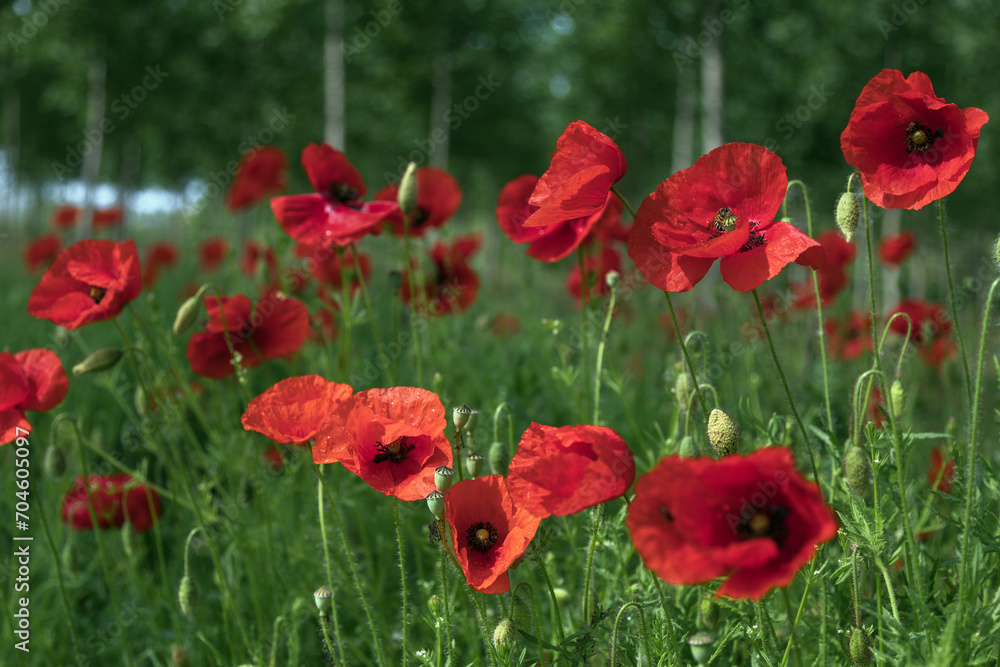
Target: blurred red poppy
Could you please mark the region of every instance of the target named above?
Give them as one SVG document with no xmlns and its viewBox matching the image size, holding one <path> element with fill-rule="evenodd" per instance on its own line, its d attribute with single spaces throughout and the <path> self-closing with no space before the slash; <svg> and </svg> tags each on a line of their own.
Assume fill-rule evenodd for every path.
<svg viewBox="0 0 1000 667">
<path fill-rule="evenodd" d="M 943 362 L 952 358 L 957 350 L 956 344 L 950 336 L 952 325 L 943 304 L 914 299 L 908 299 L 900 302 L 886 317 L 891 317 L 897 313 L 905 313 L 912 322 L 910 341 L 916 346 L 919 356 L 924 363 L 934 368 L 939 368 Z M 889 326 L 893 333 L 903 336 L 907 333 L 908 324 L 905 318 L 896 317 Z"/>
<path fill-rule="evenodd" d="M 275 445 L 271 445 L 262 450 L 262 458 L 272 470 L 277 471 L 281 470 L 284 466 L 284 458 L 279 448 Z"/>
<path fill-rule="evenodd" d="M 201 270 L 205 273 L 211 273 L 218 269 L 227 255 L 229 250 L 229 245 L 228 240 L 222 237 L 211 237 L 201 242 L 198 246 L 198 253 Z"/>
<path fill-rule="evenodd" d="M 150 244 L 147 250 L 146 258 L 143 264 L 143 287 L 151 287 L 158 281 L 160 269 L 175 267 L 179 260 L 179 251 L 176 245 L 169 242 L 161 241 Z"/>
<path fill-rule="evenodd" d="M 105 229 L 121 225 L 124 220 L 124 209 L 119 206 L 106 207 L 108 208 L 94 210 L 92 227 L 94 231 Z"/>
<path fill-rule="evenodd" d="M 840 292 L 850 283 L 846 267 L 855 260 L 856 248 L 855 243 L 846 241 L 839 231 L 832 229 L 820 233 L 815 239 L 823 248 L 825 257 L 816 269 L 815 278 L 818 282 L 821 302 L 824 307 L 831 306 Z M 793 307 L 797 309 L 813 309 L 817 308 L 815 291 L 811 280 L 800 283 L 793 283 L 790 288 L 795 296 Z"/>
<path fill-rule="evenodd" d="M 591 217 L 604 211 L 612 186 L 622 178 L 627 170 L 625 158 L 613 140 L 583 121 L 579 120 L 570 124 L 557 141 L 557 147 L 547 171 L 540 177 L 527 203 L 538 208 L 524 222 L 524 228 L 551 228 L 569 221 Z"/>
<path fill-rule="evenodd" d="M 57 235 L 49 233 L 38 237 L 32 240 L 25 249 L 24 254 L 24 260 L 26 268 L 29 272 L 33 272 L 40 268 L 49 264 L 57 257 L 62 247 L 61 239 Z"/>
<path fill-rule="evenodd" d="M 870 314 L 858 311 L 853 311 L 842 318 L 827 318 L 824 324 L 824 329 L 827 336 L 827 345 L 828 353 L 832 359 L 848 362 L 872 351 L 872 323 Z"/>
<path fill-rule="evenodd" d="M 281 149 L 271 146 L 260 146 L 243 156 L 233 181 L 226 195 L 225 204 L 228 210 L 236 212 L 252 206 L 267 196 L 284 190 L 286 186 L 287 157 Z"/>
<path fill-rule="evenodd" d="M 635 465 L 632 454 L 624 440 L 613 430 L 606 427 L 590 425 L 555 427 L 532 423 L 523 434 L 509 469 L 507 485 L 514 503 L 540 518 L 571 515 L 593 506 L 622 496 L 631 486 L 635 478 Z"/>
<path fill-rule="evenodd" d="M 451 447 L 444 431 L 447 423 L 444 408 L 437 395 L 424 389 L 408 387 L 392 387 L 362 391 L 338 404 L 316 436 L 312 452 L 316 464 L 339 462 L 377 491 L 404 500 L 420 500 L 435 489 L 434 472 L 437 467 L 451 465 Z"/>
<path fill-rule="evenodd" d="M 721 258 L 720 267 L 723 279 L 736 290 L 749 291 L 758 287 L 793 261 L 816 268 L 822 265 L 823 253 L 821 245 L 790 224 L 775 220 L 787 190 L 786 170 L 779 157 L 762 146 L 730 142 L 699 158 L 694 165 L 671 176 L 642 202 L 630 235 L 629 254 L 648 281 L 664 291 L 680 292 L 689 290 L 702 279 L 717 258 Z"/>
<path fill-rule="evenodd" d="M 17 437 L 31 431 L 31 427 L 23 414 L 28 410 L 43 412 L 51 410 L 64 399 L 68 390 L 68 379 L 59 357 L 50 350 L 41 348 L 27 350 L 13 354 L 0 352 L 0 446 L 14 441 Z"/>
<path fill-rule="evenodd" d="M 508 569 L 522 555 L 537 532 L 540 519 L 524 508 L 517 506 L 508 489 L 507 481 L 501 475 L 491 475 L 455 482 L 445 493 L 445 518 L 449 527 L 456 557 L 465 575 L 468 585 L 480 592 L 491 594 L 507 592 L 510 588 Z"/>
<path fill-rule="evenodd" d="M 478 233 L 453 239 L 450 245 L 438 241 L 431 250 L 431 260 L 433 264 L 433 271 L 422 275 L 423 284 L 414 286 L 419 307 L 427 309 L 431 314 L 439 315 L 464 312 L 475 302 L 480 284 L 479 277 L 468 263 L 469 258 L 478 251 L 481 241 Z M 411 300 L 410 271 L 404 271 L 401 287 L 401 298 L 404 303 L 409 304 Z"/>
<path fill-rule="evenodd" d="M 342 288 L 342 274 L 340 256 L 336 249 L 313 245 L 303 244 L 298 244 L 294 252 L 295 256 L 306 259 L 306 267 L 314 278 L 318 281 L 325 284 L 338 291 Z M 353 246 L 349 246 L 343 249 L 344 265 L 344 270 L 347 274 L 352 293 L 360 288 L 362 276 L 367 283 L 371 275 L 371 257 L 366 253 L 356 252 Z"/>
<path fill-rule="evenodd" d="M 244 429 L 257 431 L 277 443 L 300 445 L 314 439 L 325 421 L 334 411 L 338 405 L 352 395 L 354 389 L 349 385 L 329 381 L 318 375 L 307 375 L 281 380 L 263 393 L 251 400 L 241 419 Z"/>
<path fill-rule="evenodd" d="M 916 240 L 914 234 L 909 231 L 903 231 L 899 233 L 885 237 L 880 241 L 878 252 L 882 262 L 890 266 L 899 266 L 904 260 L 908 258 L 914 249 L 916 244 Z"/>
<path fill-rule="evenodd" d="M 971 107 L 963 110 L 935 95 L 930 79 L 923 72 L 914 72 L 905 79 L 899 70 L 884 69 L 866 84 L 855 104 L 848 124 L 841 136 L 841 147 L 846 161 L 860 172 L 865 195 L 874 203 L 883 208 L 918 209 L 953 192 L 971 167 L 982 127 L 989 119 L 984 111 Z"/>
<path fill-rule="evenodd" d="M 271 200 L 272 210 L 280 225 L 293 239 L 308 244 L 344 246 L 369 234 L 378 234 L 378 224 L 399 207 L 396 203 L 384 201 L 363 202 L 359 199 L 367 192 L 360 175 L 342 153 L 325 144 L 311 144 L 302 151 L 302 164 L 316 193 L 277 197 Z"/>
<path fill-rule="evenodd" d="M 646 566 L 670 584 L 681 585 L 703 584 L 719 577 L 728 577 L 715 595 L 759 600 L 774 587 L 789 586 L 799 569 L 813 557 L 818 545 L 834 538 L 839 528 L 817 485 L 804 479 L 797 471 L 791 450 L 783 447 L 764 447 L 747 455 L 735 454 L 722 459 L 666 457 L 638 480 L 626 520 L 635 547 Z"/>
<path fill-rule="evenodd" d="M 598 253 L 587 256 L 584 261 L 584 270 L 588 280 L 588 292 L 591 298 L 598 296 L 604 296 L 610 293 L 610 289 L 605 280 L 607 274 L 611 271 L 621 272 L 621 262 L 618 252 L 610 246 L 606 245 L 601 247 Z M 578 262 L 571 269 L 566 282 L 566 288 L 570 295 L 574 297 L 579 301 L 582 297 L 580 268 Z"/>
<path fill-rule="evenodd" d="M 193 334 L 187 347 L 187 357 L 194 372 L 201 376 L 216 379 L 227 377 L 234 371 L 229 343 L 240 357 L 240 363 L 244 368 L 256 367 L 266 360 L 289 356 L 298 350 L 306 338 L 309 328 L 308 311 L 302 302 L 270 291 L 262 297 L 255 308 L 247 296 L 240 294 L 230 298 L 223 297 L 220 304 L 215 296 L 204 297 L 209 319 L 205 331 Z"/>
<path fill-rule="evenodd" d="M 131 240 L 119 243 L 108 240 L 84 239 L 60 253 L 43 275 L 29 297 L 28 312 L 35 317 L 49 320 L 72 331 L 90 323 L 116 317 L 125 305 L 138 296 L 141 290 L 140 266 L 136 244 Z"/>
<path fill-rule="evenodd" d="M 946 494 L 951 492 L 951 483 L 954 479 L 955 475 L 955 461 L 949 458 L 945 464 L 945 449 L 942 447 L 935 447 L 931 452 L 930 459 L 930 463 L 927 474 L 928 483 L 932 489 Z"/>
<path fill-rule="evenodd" d="M 143 533 L 149 530 L 162 513 L 162 502 L 158 493 L 145 485 L 137 483 L 128 473 L 119 473 L 109 476 L 91 475 L 86 479 L 79 475 L 62 500 L 62 522 L 76 530 L 94 530 L 94 519 L 91 515 L 87 494 L 89 488 L 98 529 L 121 528 L 128 522 L 132 524 L 137 533 Z"/>
<path fill-rule="evenodd" d="M 408 224 L 408 232 L 411 237 L 423 236 L 429 229 L 442 227 L 456 212 L 462 200 L 462 192 L 455 178 L 445 171 L 434 167 L 420 167 L 416 171 L 418 197 L 415 209 L 411 212 Z M 404 235 L 403 214 L 398 208 L 384 219 L 390 224 L 393 235 L 400 236 Z M 397 202 L 399 184 L 391 184 L 376 192 L 373 200 Z"/>
<path fill-rule="evenodd" d="M 67 230 L 73 228 L 80 220 L 82 216 L 82 210 L 78 207 L 71 205 L 61 205 L 54 209 L 51 216 L 51 225 L 58 230 Z"/>
<path fill-rule="evenodd" d="M 244 242 L 243 253 L 239 265 L 243 273 L 252 278 L 256 278 L 259 264 L 262 259 L 264 263 L 265 278 L 264 282 L 270 283 L 277 279 L 277 257 L 273 248 L 255 240 L 251 239 Z"/>
</svg>

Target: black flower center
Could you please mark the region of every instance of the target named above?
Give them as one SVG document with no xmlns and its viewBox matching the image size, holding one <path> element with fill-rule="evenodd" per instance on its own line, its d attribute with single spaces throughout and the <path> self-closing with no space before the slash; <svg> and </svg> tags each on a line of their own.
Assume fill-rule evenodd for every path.
<svg viewBox="0 0 1000 667">
<path fill-rule="evenodd" d="M 429 213 L 424 208 L 418 207 L 411 212 L 409 223 L 409 228 L 413 230 L 421 228 L 429 218 Z"/>
<path fill-rule="evenodd" d="M 92 286 L 89 290 L 88 294 L 95 304 L 99 304 L 103 298 L 106 293 L 106 289 L 94 286 Z"/>
<path fill-rule="evenodd" d="M 906 128 L 906 141 L 907 153 L 912 153 L 913 151 L 924 152 L 933 146 L 936 141 L 944 136 L 944 130 L 940 128 L 935 131 L 929 127 L 916 121 L 911 121 Z"/>
<path fill-rule="evenodd" d="M 405 436 L 397 439 L 385 446 L 381 441 L 376 441 L 376 446 L 377 453 L 373 460 L 374 463 L 380 463 L 386 461 L 397 463 L 406 459 L 407 454 L 416 447 L 412 444 L 407 444 Z"/>
<path fill-rule="evenodd" d="M 743 540 L 765 537 L 774 540 L 780 548 L 787 535 L 785 520 L 789 512 L 784 506 L 779 506 L 761 508 L 751 517 L 742 520 L 736 527 L 737 535 Z"/>
<path fill-rule="evenodd" d="M 334 182 L 329 185 L 329 197 L 340 203 L 349 205 L 359 198 L 359 192 L 353 186 L 343 183 Z"/>
<path fill-rule="evenodd" d="M 467 546 L 470 548 L 480 552 L 485 552 L 495 545 L 498 539 L 498 531 L 488 522 L 476 522 L 469 527 L 466 531 Z"/>
<path fill-rule="evenodd" d="M 743 252 L 756 248 L 765 244 L 765 239 L 763 235 L 757 231 L 759 226 L 759 223 L 755 221 L 750 221 L 750 233 L 747 242 L 738 251 Z"/>
</svg>

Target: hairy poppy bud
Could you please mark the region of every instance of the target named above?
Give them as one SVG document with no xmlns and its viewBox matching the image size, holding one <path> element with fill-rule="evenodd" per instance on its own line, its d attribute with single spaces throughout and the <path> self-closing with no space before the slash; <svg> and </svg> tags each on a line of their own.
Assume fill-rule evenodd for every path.
<svg viewBox="0 0 1000 667">
<path fill-rule="evenodd" d="M 473 411 L 469 406 L 463 404 L 453 408 L 453 423 L 456 429 L 461 429 L 465 427 L 468 422 Z"/>
<path fill-rule="evenodd" d="M 685 370 L 677 374 L 674 382 L 673 393 L 681 409 L 686 410 L 692 393 L 692 381 L 691 377 Z"/>
<path fill-rule="evenodd" d="M 714 641 L 714 636 L 704 632 L 699 632 L 688 637 L 687 642 L 691 650 L 694 659 L 698 665 L 703 665 L 707 664 L 711 656 L 711 645 Z"/>
<path fill-rule="evenodd" d="M 994 256 L 993 258 L 996 263 L 997 268 L 1000 269 L 1000 237 L 998 237 L 994 245 Z"/>
<path fill-rule="evenodd" d="M 835 217 L 837 224 L 845 239 L 850 242 L 853 238 L 860 221 L 860 207 L 856 197 L 850 192 L 845 192 L 841 196 L 837 204 Z"/>
<path fill-rule="evenodd" d="M 499 622 L 495 628 L 493 635 L 493 642 L 497 649 L 505 655 L 512 649 L 516 639 L 516 630 L 515 625 L 510 619 L 506 618 Z"/>
<path fill-rule="evenodd" d="M 714 408 L 709 415 L 707 427 L 708 440 L 712 448 L 720 457 L 736 453 L 740 439 L 740 427 L 724 411 Z"/>
<path fill-rule="evenodd" d="M 474 478 L 478 476 L 482 466 L 483 456 L 476 452 L 471 452 L 466 459 L 466 468 L 470 476 Z"/>
<path fill-rule="evenodd" d="M 81 375 L 99 372 L 113 368 L 120 360 L 124 354 L 120 349 L 107 347 L 98 349 L 89 355 L 82 361 L 72 368 L 73 375 Z"/>
<path fill-rule="evenodd" d="M 856 497 L 861 498 L 866 495 L 872 480 L 872 470 L 869 456 L 867 451 L 858 445 L 850 445 L 845 453 L 843 462 L 845 479 L 851 491 Z"/>
<path fill-rule="evenodd" d="M 452 486 L 454 473 L 453 469 L 447 466 L 441 466 L 435 469 L 435 473 L 434 480 L 436 489 L 442 493 Z"/>
<path fill-rule="evenodd" d="M 511 613 L 510 618 L 516 628 L 530 633 L 533 629 L 532 614 L 530 607 L 521 595 L 515 594 L 511 602 Z"/>
<path fill-rule="evenodd" d="M 872 642 L 868 631 L 864 628 L 855 627 L 851 630 L 848 642 L 848 651 L 852 665 L 856 667 L 866 667 L 871 664 L 872 654 L 871 648 Z"/>
<path fill-rule="evenodd" d="M 190 575 L 185 574 L 180 583 L 178 594 L 178 600 L 181 611 L 186 615 L 193 615 L 197 606 L 198 600 L 198 590 L 196 585 Z"/>
<path fill-rule="evenodd" d="M 433 594 L 427 601 L 427 605 L 429 610 L 434 617 L 437 618 L 441 617 L 443 608 L 443 603 L 442 599 L 438 594 Z"/>
<path fill-rule="evenodd" d="M 905 395 L 904 388 L 901 382 L 897 379 L 892 384 L 890 390 L 890 394 L 892 414 L 894 419 L 898 419 L 900 417 L 905 406 Z"/>
<path fill-rule="evenodd" d="M 444 494 L 436 490 L 427 495 L 426 500 L 429 509 L 435 517 L 439 518 L 439 519 L 443 517 L 445 508 Z"/>
<path fill-rule="evenodd" d="M 509 462 L 507 454 L 507 449 L 505 445 L 498 441 L 496 441 L 491 444 L 489 451 L 489 457 L 490 469 L 493 474 L 506 475 Z"/>
<path fill-rule="evenodd" d="M 409 162 L 403 175 L 400 184 L 397 196 L 397 200 L 400 210 L 405 214 L 411 213 L 416 207 L 418 196 L 418 188 L 416 172 L 417 168 L 415 162 Z"/>
<path fill-rule="evenodd" d="M 321 616 L 326 616 L 332 605 L 333 592 L 328 586 L 323 585 L 314 592 L 314 602 Z"/>
<path fill-rule="evenodd" d="M 693 437 L 689 435 L 685 435 L 680 442 L 678 450 L 678 455 L 683 458 L 690 458 L 698 456 L 698 449 Z"/>
</svg>

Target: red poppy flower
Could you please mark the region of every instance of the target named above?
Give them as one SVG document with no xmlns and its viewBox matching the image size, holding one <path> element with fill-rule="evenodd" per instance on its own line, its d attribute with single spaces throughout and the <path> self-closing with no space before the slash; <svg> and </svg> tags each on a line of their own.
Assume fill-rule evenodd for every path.
<svg viewBox="0 0 1000 667">
<path fill-rule="evenodd" d="M 602 245 L 606 245 L 612 242 L 620 242 L 627 245 L 632 225 L 625 225 L 621 218 L 624 208 L 622 201 L 616 196 L 610 195 L 599 219 L 590 232 L 584 243 L 593 242 Z"/>
<path fill-rule="evenodd" d="M 82 212 L 80 208 L 72 205 L 61 205 L 54 209 L 51 216 L 51 222 L 54 228 L 58 230 L 67 230 L 73 228 L 80 220 L 82 216 Z"/>
<path fill-rule="evenodd" d="M 242 367 L 257 367 L 264 360 L 286 357 L 297 351 L 306 338 L 309 328 L 308 310 L 302 302 L 270 291 L 262 297 L 255 308 L 247 296 L 240 294 L 230 298 L 222 297 L 221 312 L 217 298 L 213 296 L 205 297 L 205 304 L 210 318 L 204 332 L 194 333 L 187 347 L 187 357 L 194 372 L 204 377 L 218 379 L 226 377 L 235 370 L 226 339 L 226 332 L 236 353 L 240 354 Z"/>
<path fill-rule="evenodd" d="M 553 427 L 532 423 L 523 434 L 516 453 L 510 464 L 507 485 L 511 496 L 518 507 L 523 508 L 540 518 L 571 515 L 590 507 L 622 496 L 631 486 L 635 478 L 635 466 L 632 454 L 624 440 L 613 430 L 606 427 L 589 425 Z"/>
<path fill-rule="evenodd" d="M 363 390 L 340 403 L 317 435 L 312 449 L 313 459 L 316 464 L 339 462 L 377 491 L 404 500 L 419 500 L 435 489 L 434 472 L 437 467 L 451 465 L 451 448 L 444 431 L 447 423 L 444 408 L 436 393 L 409 386 Z"/>
<path fill-rule="evenodd" d="M 850 283 L 846 267 L 855 260 L 856 248 L 855 243 L 846 241 L 838 230 L 826 230 L 815 237 L 824 250 L 825 258 L 817 265 L 815 277 L 818 282 L 821 302 L 824 307 L 832 306 L 838 294 Z M 795 296 L 793 307 L 800 310 L 816 308 L 816 296 L 811 280 L 800 283 L 793 283 L 790 288 Z"/>
<path fill-rule="evenodd" d="M 954 479 L 955 473 L 955 461 L 949 458 L 945 464 L 945 451 L 943 447 L 936 447 L 931 451 L 930 460 L 930 465 L 928 469 L 927 476 L 928 483 L 932 489 L 946 494 L 951 492 L 951 483 Z"/>
<path fill-rule="evenodd" d="M 613 185 L 622 178 L 627 170 L 625 158 L 613 140 L 583 121 L 579 120 L 569 125 L 559 139 L 549 168 L 536 183 L 528 203 L 537 208 L 524 223 L 525 228 L 547 228 L 582 218 L 588 218 L 603 211 Z"/>
<path fill-rule="evenodd" d="M 339 253 L 333 249 L 320 246 L 304 244 L 298 244 L 294 252 L 295 256 L 306 259 L 306 267 L 316 280 L 329 286 L 335 290 L 340 290 L 342 286 L 342 273 Z M 343 250 L 344 268 L 348 276 L 351 293 L 360 288 L 362 277 L 367 283 L 371 275 L 371 257 L 366 253 L 357 253 L 353 247 L 349 246 Z"/>
<path fill-rule="evenodd" d="M 481 241 L 478 233 L 454 239 L 450 246 L 442 242 L 437 242 L 431 250 L 431 260 L 434 266 L 433 271 L 422 276 L 424 283 L 415 287 L 419 305 L 435 315 L 464 312 L 475 302 L 480 284 L 479 277 L 468 263 L 469 258 L 478 251 Z M 411 271 L 404 271 L 401 287 L 401 297 L 404 303 L 409 304 L 411 294 L 410 279 Z"/>
<path fill-rule="evenodd" d="M 445 493 L 445 518 L 449 526 L 456 557 L 465 575 L 468 585 L 480 592 L 492 594 L 507 592 L 510 588 L 508 569 L 524 552 L 537 531 L 541 519 L 524 508 L 517 505 L 508 489 L 507 481 L 501 475 L 490 475 L 456 482 Z"/>
<path fill-rule="evenodd" d="M 905 79 L 899 70 L 883 69 L 862 90 L 841 137 L 841 145 L 846 161 L 861 173 L 861 180 L 865 194 L 872 202 L 883 208 L 918 209 L 953 192 L 971 167 L 982 127 L 989 119 L 986 113 L 976 108 L 962 109 L 934 95 L 933 86 L 925 73 L 915 72 Z"/>
<path fill-rule="evenodd" d="M 52 262 L 58 255 L 61 250 L 62 243 L 59 237 L 54 234 L 45 234 L 36 238 L 29 243 L 24 252 L 24 260 L 26 268 L 29 272 L 33 272 L 42 267 Z"/>
<path fill-rule="evenodd" d="M 767 447 L 745 455 L 734 454 L 723 459 L 664 457 L 655 468 L 638 480 L 626 521 L 634 544 L 645 565 L 670 584 L 683 585 L 704 583 L 719 577 L 729 577 L 715 595 L 760 600 L 771 588 L 787 586 L 815 553 L 818 545 L 835 537 L 838 527 L 832 511 L 825 503 L 817 484 L 804 480 L 798 472 L 790 449 L 782 447 Z"/>
<path fill-rule="evenodd" d="M 32 349 L 13 354 L 0 352 L 0 445 L 7 444 L 32 428 L 23 415 L 26 410 L 44 412 L 50 410 L 62 402 L 68 390 L 68 380 L 59 357 L 49 349 Z"/>
<path fill-rule="evenodd" d="M 788 189 L 786 171 L 779 157 L 762 146 L 730 142 L 699 158 L 693 166 L 668 177 L 640 206 L 629 240 L 629 254 L 648 281 L 664 291 L 677 292 L 687 291 L 700 281 L 717 258 L 721 258 L 720 267 L 723 279 L 738 291 L 750 291 L 777 275 L 788 264 L 794 261 L 817 268 L 822 262 L 821 245 L 790 224 L 774 220 Z"/>
<path fill-rule="evenodd" d="M 260 260 L 263 259 L 268 278 L 267 282 L 273 282 L 277 277 L 278 268 L 277 265 L 277 257 L 274 249 L 260 242 L 251 239 L 244 242 L 243 254 L 239 265 L 244 274 L 252 278 L 256 277 Z"/>
<path fill-rule="evenodd" d="M 283 379 L 251 401 L 242 417 L 243 429 L 257 431 L 275 442 L 299 445 L 314 439 L 325 421 L 338 405 L 352 395 L 353 389 L 350 385 L 330 382 L 316 374 Z"/>
<path fill-rule="evenodd" d="M 311 144 L 302 151 L 302 164 L 316 193 L 278 197 L 271 199 L 271 207 L 282 228 L 295 240 L 310 244 L 344 246 L 370 233 L 377 233 L 377 225 L 399 207 L 396 203 L 384 201 L 363 202 L 359 199 L 367 192 L 360 175 L 342 153 L 325 144 Z"/>
<path fill-rule="evenodd" d="M 121 225 L 124 220 L 124 208 L 117 206 L 113 206 L 102 209 L 96 209 L 93 214 L 93 219 L 92 226 L 95 231 L 109 228 Z"/>
<path fill-rule="evenodd" d="M 152 243 L 148 248 L 146 258 L 144 262 L 143 287 L 151 287 L 158 281 L 160 269 L 171 268 L 177 265 L 179 258 L 179 250 L 175 244 L 161 241 Z"/>
<path fill-rule="evenodd" d="M 265 448 L 262 452 L 262 458 L 272 470 L 277 471 L 281 470 L 284 466 L 284 458 L 279 448 L 276 445 L 272 445 Z"/>
<path fill-rule="evenodd" d="M 121 528 L 128 522 L 132 524 L 137 533 L 143 533 L 152 528 L 156 518 L 162 514 L 162 501 L 156 491 L 138 483 L 127 473 L 119 473 L 110 476 L 90 475 L 87 483 L 82 475 L 77 478 L 64 497 L 62 504 L 62 522 L 76 530 L 94 530 L 94 519 L 91 515 L 87 495 L 89 485 L 98 529 Z"/>
<path fill-rule="evenodd" d="M 108 240 L 83 239 L 60 253 L 43 275 L 29 297 L 28 312 L 36 317 L 49 320 L 72 331 L 89 323 L 115 317 L 120 313 L 125 304 L 137 297 L 141 291 L 140 264 L 135 243 L 131 240 L 120 243 Z"/>
<path fill-rule="evenodd" d="M 423 236 L 428 229 L 441 227 L 455 214 L 462 200 L 462 192 L 455 178 L 442 169 L 431 167 L 421 167 L 416 170 L 417 186 L 417 198 L 416 208 L 411 212 L 407 230 L 411 237 Z M 384 219 L 390 224 L 393 235 L 404 236 L 403 214 L 398 208 Z M 391 184 L 376 192 L 375 201 L 388 201 L 396 203 L 398 195 L 399 184 Z"/>
<path fill-rule="evenodd" d="M 226 195 L 225 205 L 232 212 L 237 212 L 254 205 L 267 196 L 284 190 L 286 186 L 285 179 L 287 167 L 287 157 L 281 149 L 271 146 L 261 146 L 243 156 L 238 167 L 235 177 Z"/>
<path fill-rule="evenodd" d="M 824 324 L 824 328 L 827 336 L 827 349 L 831 358 L 845 362 L 850 361 L 872 351 L 872 323 L 870 314 L 857 311 L 853 311 L 844 318 L 827 318 Z"/>
<path fill-rule="evenodd" d="M 217 270 L 227 255 L 229 250 L 229 245 L 227 239 L 220 237 L 211 237 L 201 242 L 198 246 L 198 253 L 201 270 L 205 273 L 210 273 Z"/>
<path fill-rule="evenodd" d="M 909 339 L 917 348 L 919 356 L 924 363 L 937 369 L 945 361 L 953 357 L 957 350 L 956 344 L 950 337 L 952 326 L 943 304 L 928 302 L 920 300 L 903 300 L 887 316 L 891 317 L 897 313 L 904 313 L 909 316 L 912 322 L 912 331 Z M 908 326 L 906 319 L 899 317 L 892 320 L 890 330 L 898 335 L 905 336 Z"/>
<path fill-rule="evenodd" d="M 914 234 L 909 231 L 904 231 L 897 234 L 885 237 L 880 242 L 878 251 L 880 259 L 887 265 L 892 266 L 898 266 L 907 258 L 915 248 L 916 242 Z"/>
<path fill-rule="evenodd" d="M 584 269 L 589 285 L 588 290 L 591 297 L 606 295 L 610 293 L 610 289 L 605 280 L 606 275 L 611 271 L 621 272 L 621 262 L 618 252 L 609 245 L 602 246 L 599 253 L 586 257 L 584 261 Z M 579 301 L 582 297 L 580 268 L 578 262 L 572 268 L 566 282 L 566 290 Z"/>
<path fill-rule="evenodd" d="M 869 420 L 877 427 L 881 428 L 885 421 L 886 417 L 886 408 L 882 393 L 880 388 L 874 387 L 871 391 L 869 396 L 866 414 Z"/>
<path fill-rule="evenodd" d="M 621 208 L 611 202 L 618 199 L 609 193 L 606 197 L 606 206 L 590 216 L 565 221 L 545 227 L 529 228 L 524 224 L 539 208 L 529 203 L 529 199 L 538 181 L 534 175 L 523 175 L 507 183 L 500 194 L 496 211 L 499 225 L 506 235 L 516 244 L 529 243 L 526 255 L 540 261 L 553 262 L 563 259 L 579 247 L 589 236 L 594 229 L 612 224 L 609 220 L 620 218 Z"/>
</svg>

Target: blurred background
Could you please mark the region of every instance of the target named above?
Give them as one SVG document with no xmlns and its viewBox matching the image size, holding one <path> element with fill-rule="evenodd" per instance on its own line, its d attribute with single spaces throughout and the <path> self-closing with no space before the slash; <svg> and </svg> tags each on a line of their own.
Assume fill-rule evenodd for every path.
<svg viewBox="0 0 1000 667">
<path fill-rule="evenodd" d="M 1 9 L 0 74 L 2 117 L 0 176 L 0 223 L 16 240 L 47 224 L 54 205 L 123 206 L 128 226 L 159 226 L 186 209 L 205 213 L 199 224 L 211 226 L 224 210 L 220 192 L 232 177 L 232 165 L 257 144 L 275 144 L 289 154 L 289 193 L 310 191 L 298 159 L 305 144 L 325 140 L 342 149 L 363 174 L 370 193 L 399 178 L 407 160 L 448 168 L 466 191 L 458 221 L 490 216 L 503 183 L 521 174 L 544 172 L 558 136 L 569 122 L 580 118 L 615 138 L 627 157 L 630 170 L 619 186 L 635 205 L 661 181 L 722 142 L 741 141 L 765 144 L 779 152 L 791 177 L 807 181 L 826 228 L 848 172 L 838 141 L 860 89 L 883 67 L 928 73 L 938 95 L 961 106 L 1000 110 L 996 47 L 1000 39 L 1000 3 L 984 0 L 861 2 L 720 1 L 466 0 L 445 3 L 276 0 L 155 0 L 139 3 L 116 0 L 17 0 Z M 994 122 L 985 126 L 974 166 L 948 204 L 957 237 L 996 231 L 991 185 L 997 173 Z M 912 215 L 934 226 L 934 206 Z"/>
</svg>

